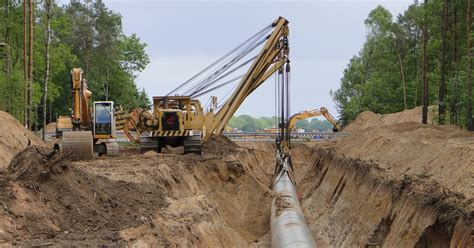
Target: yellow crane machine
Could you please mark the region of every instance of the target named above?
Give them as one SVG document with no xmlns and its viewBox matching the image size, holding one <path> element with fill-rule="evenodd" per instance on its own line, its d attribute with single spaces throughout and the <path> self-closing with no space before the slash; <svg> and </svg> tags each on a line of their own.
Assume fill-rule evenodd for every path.
<svg viewBox="0 0 474 248">
<path fill-rule="evenodd" d="M 245 99 L 266 80 L 276 73 L 282 74 L 284 70 L 289 71 L 289 46 L 288 37 L 289 33 L 288 22 L 284 17 L 279 18 L 211 65 L 193 77 L 165 96 L 153 96 L 153 111 L 141 111 L 137 118 L 130 118 L 131 123 L 127 123 L 124 127 L 135 127 L 138 133 L 140 146 L 142 152 L 153 150 L 160 152 L 163 147 L 167 145 L 174 146 L 184 146 L 184 153 L 201 153 L 201 144 L 213 134 L 220 135 L 225 129 L 228 122 Z M 238 80 L 239 83 L 230 91 L 226 100 L 219 104 L 216 97 L 211 96 L 209 107 L 205 110 L 198 98 Z M 242 75 L 229 79 L 235 73 L 249 65 Z M 254 56 L 250 53 L 255 50 L 260 52 Z M 186 90 L 184 94 L 177 94 L 181 90 Z M 128 137 L 134 137 L 130 133 L 126 133 Z"/>
<path fill-rule="evenodd" d="M 316 109 L 304 111 L 299 112 L 291 116 L 288 122 L 288 128 L 291 133 L 295 129 L 297 121 L 309 118 L 321 116 L 325 117 L 325 119 L 333 125 L 333 132 L 338 132 L 341 128 L 340 126 L 335 119 L 324 106 L 319 109 Z"/>
<path fill-rule="evenodd" d="M 114 102 L 110 101 L 94 101 L 91 109 L 89 105 L 92 94 L 92 92 L 88 90 L 86 81 L 83 77 L 83 71 L 79 68 L 73 68 L 71 72 L 72 107 L 70 116 L 59 116 L 57 122 L 56 137 L 61 139 L 61 143 L 60 147 L 62 152 L 71 152 L 70 158 L 76 160 L 89 159 L 93 158 L 94 153 L 113 155 L 118 155 L 118 146 L 114 141 L 116 128 L 115 127 Z"/>
</svg>

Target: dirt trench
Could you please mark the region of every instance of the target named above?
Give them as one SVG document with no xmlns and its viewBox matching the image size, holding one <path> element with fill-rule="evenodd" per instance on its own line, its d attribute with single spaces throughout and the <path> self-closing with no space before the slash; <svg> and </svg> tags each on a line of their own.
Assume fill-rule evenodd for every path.
<svg viewBox="0 0 474 248">
<path fill-rule="evenodd" d="M 165 149 L 165 155 L 152 152 L 138 154 L 134 148 L 122 149 L 120 156 L 99 158 L 91 161 L 70 162 L 46 147 L 28 146 L 11 160 L 6 168 L 0 166 L 0 245 L 20 246 L 67 246 L 204 247 L 269 247 L 270 204 L 274 196 L 269 188 L 275 163 L 274 145 L 270 143 L 241 143 L 237 145 L 224 138 L 213 137 L 204 147 L 203 155 L 178 155 L 174 149 Z M 291 150 L 303 211 L 313 236 L 320 247 L 473 247 L 473 202 L 474 139 L 472 134 L 448 127 L 428 126 L 410 122 L 401 124 L 396 116 L 382 116 L 364 112 L 359 123 L 370 122 L 361 119 L 368 118 L 372 124 L 352 126 L 351 135 L 336 142 L 293 144 Z"/>
<path fill-rule="evenodd" d="M 402 180 L 390 180 L 384 177 L 384 172 L 375 164 L 357 159 L 348 158 L 330 149 L 316 147 L 306 151 L 311 159 L 302 161 L 310 165 L 297 168 L 298 174 L 299 188 L 302 198 L 302 206 L 311 231 L 318 244 L 322 246 L 349 247 L 359 246 L 370 247 L 472 247 L 473 243 L 472 229 L 473 223 L 472 200 L 467 199 L 460 194 L 441 189 L 438 184 L 425 181 L 421 179 L 408 176 Z"/>
<path fill-rule="evenodd" d="M 201 247 L 226 247 L 269 246 L 269 238 L 270 206 L 273 194 L 269 188 L 274 164 L 274 155 L 272 151 L 240 147 L 224 138 L 214 138 L 205 145 L 203 156 L 148 153 L 142 155 L 132 154 L 126 156 L 112 157 L 85 162 L 77 162 L 76 166 L 81 169 L 93 174 L 101 175 L 111 181 L 122 181 L 130 183 L 138 183 L 146 185 L 155 185 L 163 190 L 166 206 L 157 208 L 155 214 L 143 224 L 128 228 L 121 229 L 118 233 L 123 241 L 131 245 L 152 247 L 156 246 Z"/>
<path fill-rule="evenodd" d="M 418 123 L 420 107 L 398 113 L 381 115 L 370 112 L 364 112 L 344 130 L 352 134 L 335 142 L 318 143 L 311 147 L 302 146 L 292 149 L 298 186 L 306 219 L 317 242 L 321 246 L 351 247 L 355 246 L 374 247 L 474 247 L 474 241 L 474 134 L 449 125 L 425 125 Z"/>
<path fill-rule="evenodd" d="M 1 177 L 3 206 L 0 217 L 0 238 L 3 244 L 30 246 L 46 245 L 121 246 L 152 247 L 156 246 L 201 247 L 270 247 L 269 230 L 270 205 L 273 194 L 269 189 L 274 163 L 274 145 L 267 143 L 248 143 L 238 146 L 226 140 L 215 139 L 206 146 L 204 156 L 147 153 L 142 155 L 131 153 L 116 157 L 104 157 L 97 160 L 71 163 L 66 160 L 58 160 L 58 155 L 46 148 L 32 146 L 18 154 Z M 321 247 L 352 247 L 356 246 L 375 247 L 472 247 L 472 201 L 457 193 L 440 190 L 438 185 L 419 178 L 407 176 L 401 180 L 390 179 L 376 163 L 350 158 L 325 145 L 311 145 L 293 144 L 292 154 L 304 215 L 317 244 Z"/>
</svg>

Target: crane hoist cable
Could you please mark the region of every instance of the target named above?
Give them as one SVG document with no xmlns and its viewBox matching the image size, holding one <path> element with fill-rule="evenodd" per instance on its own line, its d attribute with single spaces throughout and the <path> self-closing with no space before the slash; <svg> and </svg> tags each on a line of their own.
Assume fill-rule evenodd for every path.
<svg viewBox="0 0 474 248">
<path fill-rule="evenodd" d="M 240 79 L 244 77 L 245 75 L 246 74 L 242 74 L 225 82 L 218 85 L 208 90 L 195 95 L 191 95 L 191 97 L 199 97 L 217 89 L 227 85 L 231 83 L 235 82 Z"/>
<path fill-rule="evenodd" d="M 189 79 L 167 94 L 168 95 L 177 94 L 179 90 L 186 88 L 183 95 L 191 96 L 192 97 L 201 96 L 212 91 L 207 89 L 212 88 L 214 90 L 229 84 L 229 80 L 216 86 L 215 85 L 221 80 L 222 80 L 244 66 L 253 61 L 258 56 L 255 56 L 236 66 L 235 66 L 237 62 L 244 58 L 267 40 L 269 31 L 272 31 L 273 25 L 269 25 L 261 30 L 219 59 Z M 200 79 L 203 75 L 205 77 Z M 207 71 L 208 73 L 204 75 Z"/>
<path fill-rule="evenodd" d="M 225 64 L 217 70 L 199 82 L 193 87 L 186 92 L 185 91 L 185 95 L 192 95 L 202 90 L 211 86 L 219 80 L 231 74 L 245 65 L 254 60 L 257 56 L 253 57 L 239 65 L 234 68 L 232 67 L 239 61 L 246 56 L 257 47 L 265 41 L 263 38 L 262 40 L 243 51 L 234 58 L 232 58 L 229 62 Z M 232 69 L 228 72 L 226 73 L 231 67 Z M 224 72 L 225 74 L 221 76 Z"/>
<path fill-rule="evenodd" d="M 171 95 L 175 93 L 184 86 L 186 85 L 193 80 L 216 65 L 220 62 L 228 57 L 244 46 L 247 43 L 256 37 L 260 36 L 263 33 L 267 33 L 272 27 L 272 25 L 270 24 L 258 32 L 242 43 L 214 62 L 196 74 L 192 77 L 181 84 L 179 86 L 168 93 L 167 96 Z"/>
<path fill-rule="evenodd" d="M 221 109 L 221 108 L 227 101 L 231 96 L 234 91 L 237 87 L 238 85 L 237 84 L 233 86 L 224 96 L 222 101 L 221 102 L 217 107 L 217 109 Z"/>
<path fill-rule="evenodd" d="M 205 91 L 205 90 L 212 86 L 216 83 L 220 81 L 221 79 L 225 78 L 230 75 L 236 71 L 237 71 L 252 61 L 257 57 L 255 56 L 253 57 L 237 66 L 228 72 L 221 76 L 215 79 L 209 83 L 205 86 L 204 86 L 199 89 L 189 93 L 188 95 L 192 97 L 197 97 L 197 95 L 203 95 L 203 91 L 204 91 L 207 93 L 213 90 L 209 90 Z M 221 88 L 216 86 L 213 89 Z M 220 84 L 221 86 L 226 85 L 225 82 L 224 84 Z"/>
<path fill-rule="evenodd" d="M 265 42 L 266 38 L 264 38 L 255 43 L 250 44 L 242 51 L 238 53 L 233 57 L 229 58 L 226 63 L 216 70 L 211 72 L 203 79 L 192 86 L 183 94 L 191 96 L 199 91 L 204 88 L 210 87 L 213 83 L 217 82 L 214 79 L 224 73 L 231 68 L 235 64 L 264 42 Z M 245 65 L 253 59 L 249 61 L 244 62 Z M 242 66 L 238 66 L 237 65 L 238 69 Z M 256 57 L 256 56 L 252 58 L 254 59 Z M 222 77 L 218 78 L 221 79 Z"/>
</svg>

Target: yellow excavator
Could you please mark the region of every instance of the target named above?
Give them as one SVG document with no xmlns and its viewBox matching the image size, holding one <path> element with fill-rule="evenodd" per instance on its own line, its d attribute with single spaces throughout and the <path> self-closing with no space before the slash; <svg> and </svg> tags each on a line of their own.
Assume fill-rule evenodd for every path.
<svg viewBox="0 0 474 248">
<path fill-rule="evenodd" d="M 86 81 L 83 77 L 83 71 L 79 68 L 73 68 L 71 72 L 71 86 L 73 103 L 71 116 L 59 116 L 57 122 L 56 137 L 61 139 L 60 148 L 62 152 L 71 152 L 70 159 L 77 160 L 81 160 L 92 159 L 95 152 L 99 155 L 105 154 L 110 155 L 118 155 L 118 145 L 114 142 L 115 134 L 115 121 L 114 102 L 110 101 L 94 101 L 92 109 L 88 106 L 93 92 L 88 90 Z"/>
<path fill-rule="evenodd" d="M 335 119 L 324 106 L 319 109 L 316 109 L 304 111 L 302 111 L 291 116 L 288 123 L 288 129 L 292 132 L 293 132 L 296 126 L 297 121 L 309 118 L 321 116 L 325 117 L 327 121 L 331 123 L 333 126 L 333 132 L 337 132 L 340 131 L 341 127 L 340 126 Z"/>
<path fill-rule="evenodd" d="M 279 18 L 250 38 L 206 69 L 216 66 L 214 71 L 201 72 L 165 96 L 153 96 L 153 111 L 141 111 L 137 118 L 130 118 L 125 127 L 133 127 L 138 132 L 140 147 L 142 152 L 153 150 L 160 152 L 162 148 L 167 145 L 174 146 L 184 146 L 184 153 L 201 153 L 201 145 L 213 134 L 220 135 L 225 129 L 228 122 L 245 99 L 266 80 L 277 72 L 279 76 L 290 70 L 289 61 L 288 22 L 284 17 Z M 211 96 L 209 106 L 205 111 L 198 98 L 214 90 L 237 80 L 240 80 L 227 99 L 222 104 L 218 104 L 216 97 Z M 229 80 L 223 78 L 238 70 L 251 63 L 243 75 Z M 244 56 L 251 56 L 250 52 L 261 46 L 258 54 L 249 59 Z M 184 87 L 188 87 L 185 94 L 176 94 Z M 238 66 L 237 61 L 246 60 Z M 202 75 L 207 75 L 199 79 L 195 79 Z M 135 137 L 128 132 L 127 136 Z M 219 79 L 226 80 L 223 84 Z"/>
</svg>

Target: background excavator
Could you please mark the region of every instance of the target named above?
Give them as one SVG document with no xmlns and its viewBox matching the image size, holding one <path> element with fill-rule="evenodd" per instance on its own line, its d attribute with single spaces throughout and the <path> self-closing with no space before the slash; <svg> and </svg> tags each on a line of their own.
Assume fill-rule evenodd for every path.
<svg viewBox="0 0 474 248">
<path fill-rule="evenodd" d="M 325 117 L 325 119 L 333 125 L 333 132 L 337 132 L 340 131 L 341 127 L 340 126 L 335 119 L 328 111 L 325 107 L 321 107 L 320 109 L 316 109 L 304 111 L 299 112 L 291 116 L 288 122 L 288 128 L 292 133 L 295 129 L 297 121 L 309 118 L 321 116 Z"/>
<path fill-rule="evenodd" d="M 89 105 L 92 92 L 88 90 L 86 81 L 83 77 L 83 71 L 79 68 L 73 68 L 71 72 L 71 86 L 73 103 L 71 116 L 59 116 L 57 122 L 56 137 L 61 139 L 60 148 L 62 152 L 71 152 L 70 159 L 92 159 L 94 153 L 113 155 L 118 155 L 118 145 L 114 142 L 115 134 L 115 117 L 114 102 L 110 101 L 94 101 L 91 109 Z"/>
<path fill-rule="evenodd" d="M 166 95 L 153 97 L 153 112 L 142 110 L 136 118 L 129 118 L 129 122 L 124 125 L 127 136 L 139 141 L 141 151 L 155 150 L 160 153 L 163 146 L 169 145 L 174 147 L 179 146 L 184 146 L 184 153 L 201 153 L 201 144 L 213 134 L 221 135 L 228 122 L 245 99 L 267 79 L 277 72 L 283 76 L 283 71 L 290 71 L 288 37 L 289 33 L 288 22 L 284 17 L 279 18 L 211 65 Z M 212 91 L 236 81 L 241 80 L 229 93 L 229 97 L 219 105 L 216 97 L 211 96 L 209 107 L 205 110 L 198 98 Z M 250 63 L 250 65 L 244 74 L 229 80 L 228 77 Z M 258 54 L 248 59 L 247 55 L 258 47 L 262 47 Z M 129 131 L 130 126 L 138 132 L 137 136 L 132 135 Z M 177 94 L 181 90 L 186 90 L 184 94 Z M 245 59 L 240 65 L 236 63 Z"/>
</svg>

